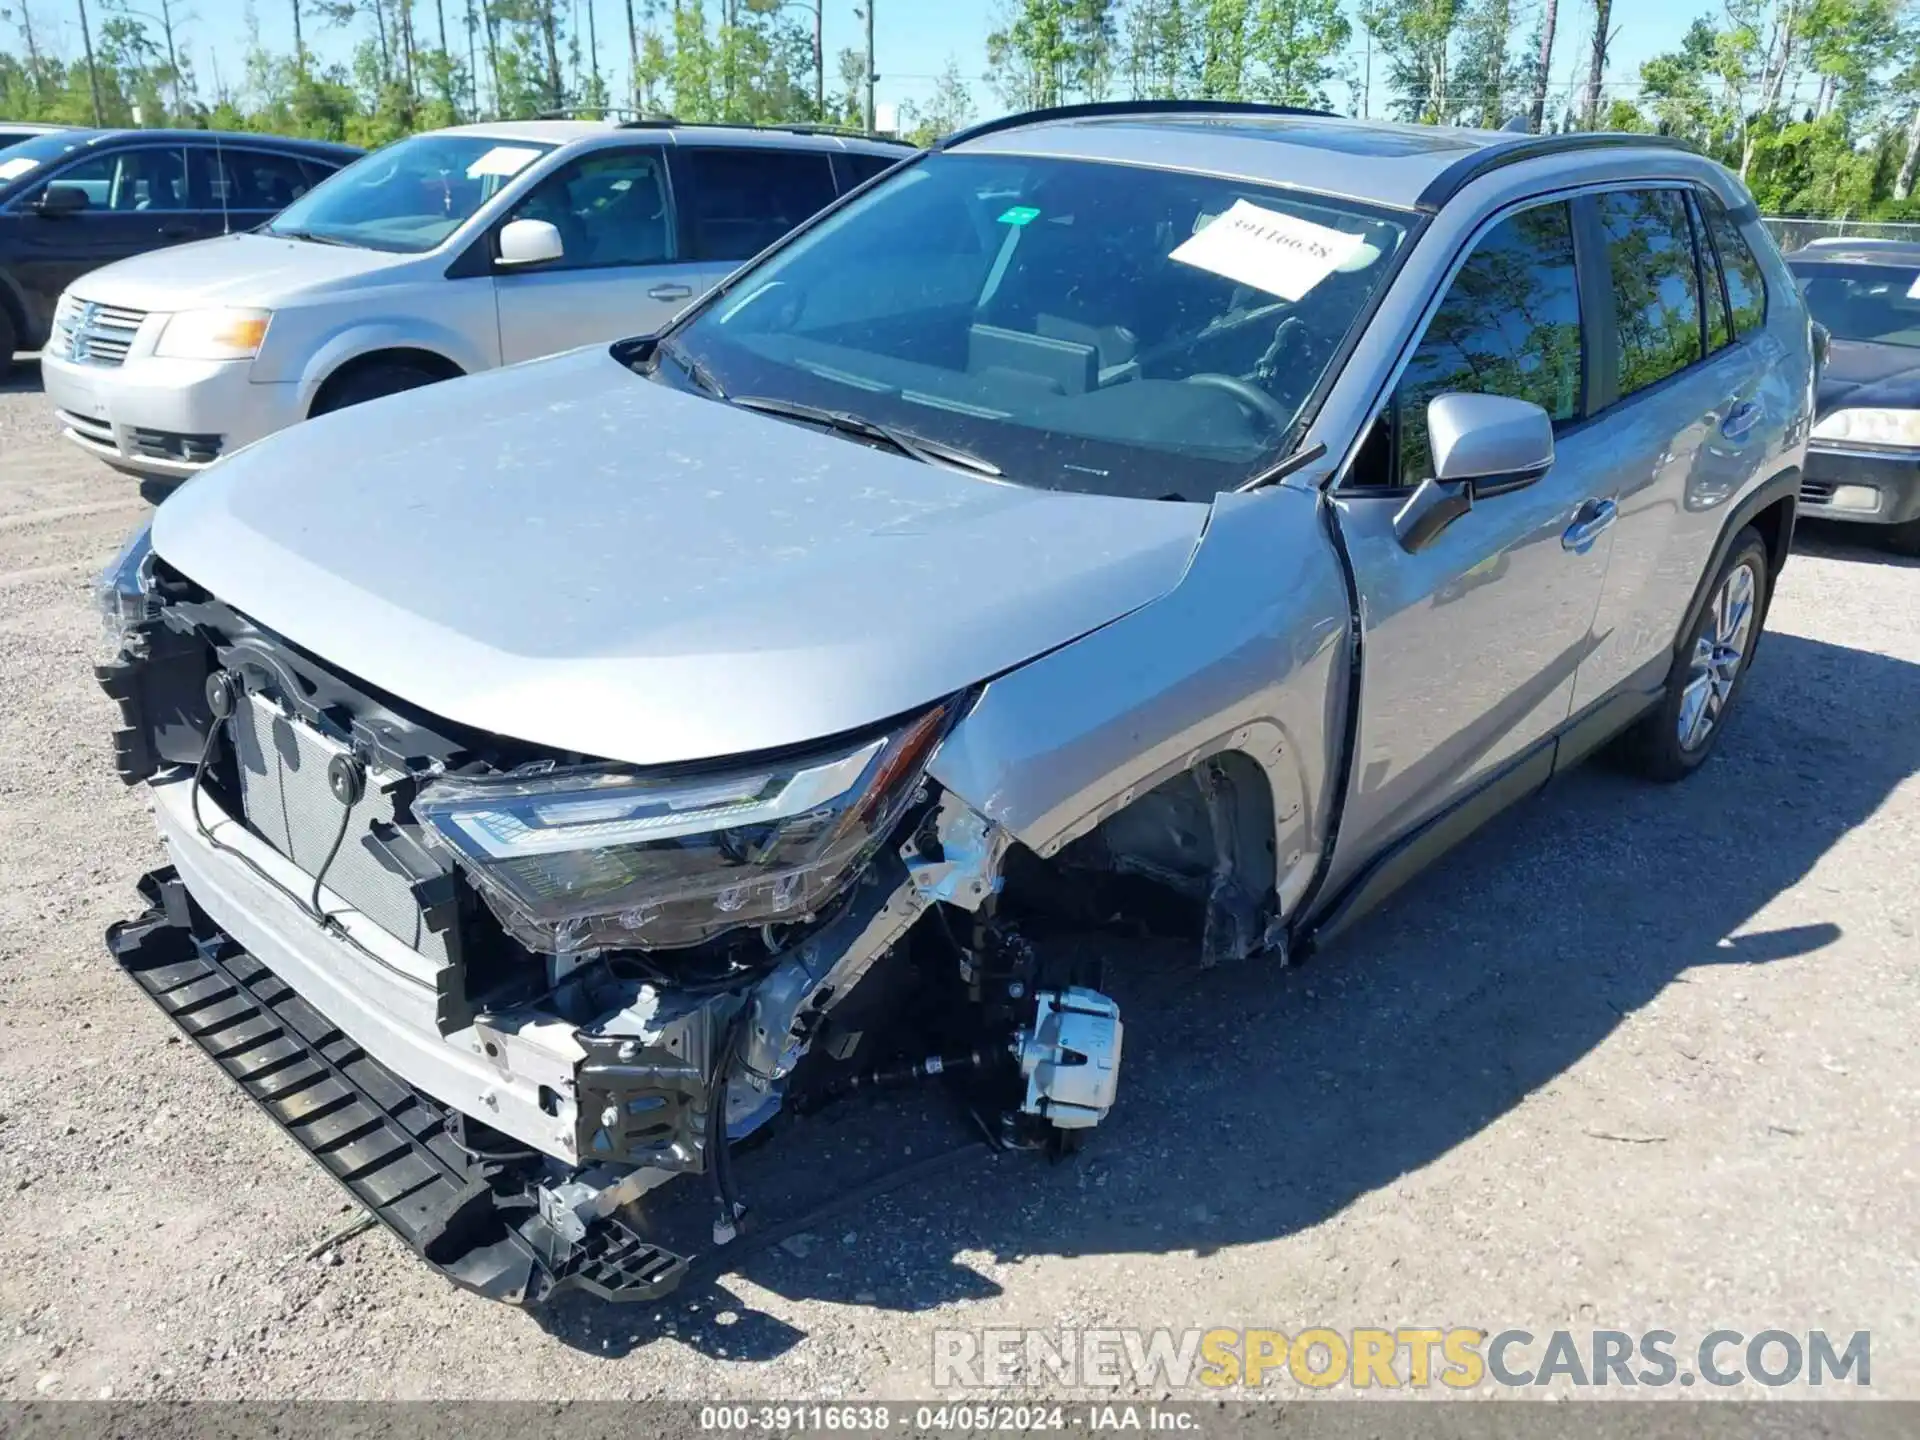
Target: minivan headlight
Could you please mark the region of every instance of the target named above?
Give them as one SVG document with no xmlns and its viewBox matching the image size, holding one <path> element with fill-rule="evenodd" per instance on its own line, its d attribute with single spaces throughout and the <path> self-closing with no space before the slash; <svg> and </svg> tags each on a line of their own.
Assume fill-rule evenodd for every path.
<svg viewBox="0 0 1920 1440">
<path fill-rule="evenodd" d="M 201 360 L 228 360 L 249 359 L 256 355 L 265 337 L 271 318 L 270 310 L 223 308 L 181 312 L 169 317 L 155 350 L 156 357 Z"/>
<path fill-rule="evenodd" d="M 953 715 L 944 704 L 881 734 L 806 757 L 660 777 L 617 766 L 583 766 L 476 779 L 449 776 L 425 785 L 411 806 L 415 817 L 449 852 L 512 936 L 535 952 L 576 954 L 612 948 L 658 949 L 691 946 L 732 928 L 799 921 L 832 900 L 860 871 L 909 805 L 924 765 Z"/>
<path fill-rule="evenodd" d="M 1839 409 L 1819 421 L 1811 432 L 1812 438 L 1863 444 L 1920 448 L 1920 410 L 1876 408 Z"/>
</svg>

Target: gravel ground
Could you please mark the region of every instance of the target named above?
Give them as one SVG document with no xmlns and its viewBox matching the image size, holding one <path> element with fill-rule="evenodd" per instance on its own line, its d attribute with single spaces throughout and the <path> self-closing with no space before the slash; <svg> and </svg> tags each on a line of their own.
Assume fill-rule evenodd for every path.
<svg viewBox="0 0 1920 1440">
<path fill-rule="evenodd" d="M 331 1397 L 839 1397 L 927 1395 L 936 1327 L 1429 1325 L 1553 1329 L 1872 1331 L 1873 1391 L 1920 1398 L 1920 1147 L 1920 912 L 1920 567 L 1814 534 L 1785 576 L 1757 672 L 1720 756 L 1688 785 L 1661 790 L 1591 766 L 1482 833 L 1322 958 L 1294 972 L 1190 972 L 1149 951 L 1123 957 L 1130 1024 L 1123 1104 L 1075 1163 L 981 1159 L 842 1214 L 708 1289 L 620 1311 L 576 1300 L 530 1315 L 453 1291 L 378 1229 L 303 1258 L 353 1217 L 339 1191 L 118 973 L 100 942 L 106 924 L 135 910 L 130 882 L 160 857 L 141 800 L 111 773 L 108 707 L 88 675 L 98 642 L 87 582 L 145 508 L 135 487 L 58 443 L 30 368 L 0 395 L 0 1396 Z M 771 1217 L 957 1138 L 935 1095 L 918 1093 L 796 1124 L 747 1157 L 743 1182 Z"/>
</svg>

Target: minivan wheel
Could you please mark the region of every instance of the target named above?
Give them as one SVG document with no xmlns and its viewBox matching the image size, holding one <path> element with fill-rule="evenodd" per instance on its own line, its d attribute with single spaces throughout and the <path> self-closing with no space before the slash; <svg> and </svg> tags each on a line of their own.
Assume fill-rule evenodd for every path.
<svg viewBox="0 0 1920 1440">
<path fill-rule="evenodd" d="M 446 377 L 427 368 L 398 361 L 384 362 L 374 363 L 329 380 L 314 403 L 311 414 L 316 416 L 330 413 L 385 396 L 436 383 Z"/>
<path fill-rule="evenodd" d="M 1650 779 L 1666 782 L 1679 780 L 1698 768 L 1714 750 L 1742 688 L 1761 633 L 1769 592 L 1769 561 L 1766 543 L 1756 529 L 1742 530 L 1713 582 L 1706 607 L 1670 670 L 1664 699 L 1626 734 L 1624 747 L 1635 768 Z"/>
</svg>

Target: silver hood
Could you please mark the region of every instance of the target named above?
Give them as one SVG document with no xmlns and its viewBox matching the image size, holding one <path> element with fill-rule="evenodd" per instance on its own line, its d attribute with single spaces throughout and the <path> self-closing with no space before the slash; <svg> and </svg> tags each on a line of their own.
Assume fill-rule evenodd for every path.
<svg viewBox="0 0 1920 1440">
<path fill-rule="evenodd" d="M 188 483 L 157 510 L 152 538 L 159 556 L 230 604 L 344 672 L 460 724 L 545 746 L 639 764 L 662 764 L 784 747 L 859 727 L 931 702 L 1070 641 L 1162 595 L 1180 581 L 1210 507 L 1021 489 L 917 462 L 640 379 L 599 347 L 401 395 L 305 423 L 240 452 Z"/>
<path fill-rule="evenodd" d="M 253 233 L 238 233 L 137 255 L 89 273 L 72 287 L 85 299 L 152 312 L 168 312 L 224 306 L 271 307 L 320 288 L 350 288 L 383 272 L 415 264 L 422 256 L 277 238 Z"/>
</svg>

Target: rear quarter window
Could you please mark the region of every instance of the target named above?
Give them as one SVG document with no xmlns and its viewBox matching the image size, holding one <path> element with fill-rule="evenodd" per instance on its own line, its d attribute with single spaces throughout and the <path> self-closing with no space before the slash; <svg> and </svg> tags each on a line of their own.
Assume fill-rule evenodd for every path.
<svg viewBox="0 0 1920 1440">
<path fill-rule="evenodd" d="M 1764 325 L 1767 309 L 1767 293 L 1763 269 L 1732 217 L 1715 197 L 1703 196 L 1698 200 L 1724 273 L 1735 333 L 1741 335 Z"/>
</svg>

